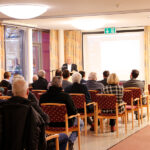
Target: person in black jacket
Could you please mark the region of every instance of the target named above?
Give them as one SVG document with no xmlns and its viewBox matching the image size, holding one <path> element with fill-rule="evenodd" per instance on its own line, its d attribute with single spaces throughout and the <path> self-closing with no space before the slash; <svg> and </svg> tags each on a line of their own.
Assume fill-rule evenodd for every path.
<svg viewBox="0 0 150 150">
<path fill-rule="evenodd" d="M 77 111 L 73 102 L 71 96 L 64 92 L 63 93 L 62 84 L 62 78 L 59 76 L 55 76 L 57 77 L 53 77 L 51 85 L 49 88 L 49 89 L 45 94 L 41 95 L 40 100 L 40 104 L 43 103 L 59 103 L 66 104 L 67 111 L 68 115 L 69 116 L 77 114 Z M 73 149 L 73 145 L 75 140 L 76 140 L 77 136 L 77 132 L 72 132 L 69 138 L 69 148 L 70 150 Z M 49 126 L 55 126 L 60 127 L 65 126 L 65 123 L 63 122 L 60 122 L 56 123 L 50 123 Z M 75 119 L 73 118 L 74 119 L 69 119 L 69 126 L 71 126 L 76 125 L 77 121 L 76 117 Z M 80 128 L 82 129 L 84 125 L 83 121 L 81 119 L 80 121 Z"/>
<path fill-rule="evenodd" d="M 64 91 L 68 93 L 81 93 L 85 94 L 86 102 L 86 104 L 90 103 L 91 101 L 92 103 L 91 98 L 86 85 L 84 84 L 82 84 L 80 83 L 81 79 L 82 78 L 80 73 L 76 72 L 72 75 L 72 80 L 73 84 L 65 88 Z M 89 117 L 87 119 L 88 124 L 92 125 L 91 126 L 91 130 L 93 130 L 94 126 L 93 127 L 93 123 Z M 90 106 L 87 107 L 87 112 L 93 112 L 93 108 L 91 104 Z M 78 112 L 82 112 L 84 111 L 83 109 L 79 109 Z"/>
<path fill-rule="evenodd" d="M 102 85 L 107 86 L 108 85 L 107 80 L 108 77 L 110 73 L 109 74 L 109 70 L 108 72 L 107 70 L 103 72 L 103 80 L 97 82 L 104 84 Z"/>
<path fill-rule="evenodd" d="M 0 136 L 2 136 L 0 143 L 0 149 L 7 150 L 11 149 L 12 150 L 21 150 L 25 149 L 27 150 L 31 149 L 33 150 L 40 149 L 45 150 L 46 148 L 45 133 L 45 124 L 42 118 L 36 110 L 32 107 L 31 102 L 31 101 L 27 99 L 28 97 L 28 86 L 25 80 L 21 79 L 17 79 L 13 84 L 12 90 L 14 96 L 10 99 L 0 105 L 0 119 L 3 118 L 0 122 L 2 123 L 1 128 L 2 126 L 2 132 Z"/>
<path fill-rule="evenodd" d="M 13 97 L 7 101 L 1 103 L 0 106 L 0 123 L 4 120 L 4 124 L 0 125 L 0 137 L 0 149 L 7 150 L 24 150 L 22 149 L 29 150 L 44 150 L 49 149 L 54 150 L 55 148 L 55 142 L 53 141 L 49 141 L 46 145 L 45 136 L 45 123 L 44 119 L 37 110 L 33 104 L 32 100 L 27 99 L 29 93 L 28 86 L 26 82 L 23 77 L 21 77 L 21 76 L 16 79 L 13 80 L 12 93 L 13 91 Z M 60 150 L 65 150 L 67 145 L 68 137 L 66 134 L 60 134 L 59 136 L 59 140 Z"/>
<path fill-rule="evenodd" d="M 11 78 L 11 73 L 9 72 L 5 72 L 4 75 L 4 79 L 0 82 L 0 86 L 5 87 L 7 87 L 8 90 L 11 90 L 12 88 L 12 86 L 10 82 L 9 83 L 10 76 Z"/>
<path fill-rule="evenodd" d="M 63 64 L 62 69 L 62 71 L 66 70 L 66 69 L 70 71 L 68 72 L 79 71 L 77 69 L 77 65 L 76 64 L 72 64 L 72 59 L 71 58 L 67 58 L 67 63 Z"/>
<path fill-rule="evenodd" d="M 45 78 L 45 71 L 43 70 L 39 70 L 38 75 L 39 79 L 32 84 L 33 89 L 47 90 L 48 84 L 48 82 Z"/>
</svg>

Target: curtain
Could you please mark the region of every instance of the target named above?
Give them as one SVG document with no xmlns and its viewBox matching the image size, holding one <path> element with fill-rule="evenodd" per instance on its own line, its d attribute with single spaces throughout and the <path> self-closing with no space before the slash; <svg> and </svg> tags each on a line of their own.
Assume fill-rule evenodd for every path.
<svg viewBox="0 0 150 150">
<path fill-rule="evenodd" d="M 4 45 L 4 26 L 0 25 L 0 82 L 3 78 L 3 75 L 5 71 L 5 58 Z"/>
<path fill-rule="evenodd" d="M 53 77 L 55 70 L 59 68 L 59 47 L 58 43 L 59 45 L 58 40 L 58 30 L 51 30 L 50 33 L 50 65 L 51 77 Z"/>
<path fill-rule="evenodd" d="M 72 61 L 72 63 L 76 64 L 78 68 L 78 70 L 82 70 L 83 66 L 82 68 L 82 32 L 80 31 L 71 31 L 68 30 L 64 31 L 64 47 L 65 61 L 65 63 L 68 57 L 72 58 L 73 63 Z"/>
<path fill-rule="evenodd" d="M 145 84 L 146 82 L 145 86 L 146 92 L 148 88 L 148 84 L 150 84 L 150 26 L 146 26 L 144 29 L 144 32 L 145 36 L 144 34 L 145 38 L 145 50 L 144 54 L 145 60 Z"/>
</svg>

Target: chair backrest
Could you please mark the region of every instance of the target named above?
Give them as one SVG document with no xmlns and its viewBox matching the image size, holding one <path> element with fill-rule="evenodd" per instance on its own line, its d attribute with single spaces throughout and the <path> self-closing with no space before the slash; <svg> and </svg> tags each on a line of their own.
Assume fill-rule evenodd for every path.
<svg viewBox="0 0 150 150">
<path fill-rule="evenodd" d="M 48 90 L 31 90 L 31 92 L 38 98 L 36 99 L 40 99 L 40 95 L 42 92 L 42 94 L 46 92 Z"/>
<path fill-rule="evenodd" d="M 71 96 L 73 101 L 76 108 L 79 109 L 84 108 L 84 103 L 86 102 L 85 95 L 83 94 L 74 93 L 70 93 L 70 97 Z"/>
<path fill-rule="evenodd" d="M 91 98 L 92 101 L 95 102 L 96 102 L 97 98 L 96 99 L 96 94 L 100 92 L 96 90 L 88 90 L 90 94 Z"/>
<path fill-rule="evenodd" d="M 41 104 L 41 106 L 44 112 L 49 116 L 51 124 L 53 121 L 53 123 L 56 122 L 65 122 L 65 116 L 67 113 L 66 105 L 65 104 L 51 103 L 45 103 Z"/>
<path fill-rule="evenodd" d="M 141 89 L 137 87 L 127 87 L 129 88 L 125 88 L 125 90 L 131 90 L 133 94 L 133 99 L 138 98 L 140 98 L 142 94 Z"/>
<path fill-rule="evenodd" d="M 7 100 L 11 98 L 11 96 L 0 96 L 0 100 Z"/>
<path fill-rule="evenodd" d="M 133 92 L 130 90 L 124 90 L 123 101 L 127 103 L 127 105 L 131 105 L 131 101 L 133 100 Z"/>
<path fill-rule="evenodd" d="M 117 103 L 116 95 L 112 94 L 97 94 L 97 98 L 98 108 L 102 110 L 107 110 L 108 108 L 108 110 L 112 109 L 116 109 L 116 101 Z"/>
</svg>

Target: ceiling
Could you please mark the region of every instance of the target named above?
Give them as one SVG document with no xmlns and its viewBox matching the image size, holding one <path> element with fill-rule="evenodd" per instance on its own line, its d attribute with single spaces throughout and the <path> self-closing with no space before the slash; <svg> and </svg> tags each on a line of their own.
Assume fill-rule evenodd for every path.
<svg viewBox="0 0 150 150">
<path fill-rule="evenodd" d="M 27 20 L 14 20 L 0 13 L 0 19 L 2 23 L 16 24 L 26 26 L 30 26 L 39 28 L 50 29 L 76 29 L 76 28 L 72 26 L 72 20 L 81 19 L 81 20 L 86 19 L 93 19 L 100 20 L 102 19 L 106 21 L 102 28 L 107 27 L 138 27 L 150 25 L 150 1 L 148 0 L 28 0 L 24 1 L 18 0 L 14 0 L 13 3 L 37 3 L 49 5 L 49 10 L 38 18 Z M 12 3 L 12 0 L 0 0 L 0 4 L 5 4 Z"/>
</svg>

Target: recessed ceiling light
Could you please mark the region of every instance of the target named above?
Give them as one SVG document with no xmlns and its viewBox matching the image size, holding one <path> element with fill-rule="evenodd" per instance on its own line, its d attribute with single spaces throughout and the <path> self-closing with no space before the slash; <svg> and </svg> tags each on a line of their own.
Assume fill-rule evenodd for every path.
<svg viewBox="0 0 150 150">
<path fill-rule="evenodd" d="M 110 19 L 109 21 L 105 19 L 101 19 L 97 18 L 98 19 L 93 18 L 95 19 L 79 19 L 73 20 L 70 22 L 72 25 L 74 27 L 81 30 L 95 30 L 101 28 L 102 28 L 108 23 L 112 22 Z"/>
<path fill-rule="evenodd" d="M 42 14 L 47 11 L 49 7 L 47 5 L 35 4 L 8 4 L 6 5 L 0 5 L 0 12 L 1 12 L 6 15 L 13 18 L 20 19 L 27 19 L 34 18 L 41 15 Z"/>
</svg>

